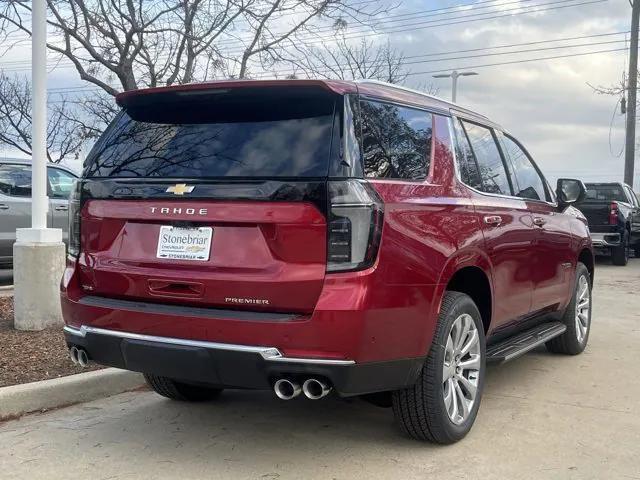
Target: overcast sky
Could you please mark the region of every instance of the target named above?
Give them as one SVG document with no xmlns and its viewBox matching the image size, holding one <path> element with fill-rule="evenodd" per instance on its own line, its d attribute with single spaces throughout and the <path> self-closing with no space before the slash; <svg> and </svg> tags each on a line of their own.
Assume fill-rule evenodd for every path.
<svg viewBox="0 0 640 480">
<path fill-rule="evenodd" d="M 408 57 L 406 62 L 419 62 L 407 66 L 414 74 L 406 81 L 411 87 L 434 83 L 442 97 L 450 98 L 450 79 L 431 79 L 434 70 L 473 68 L 480 75 L 460 79 L 458 102 L 488 116 L 514 134 L 530 151 L 551 182 L 560 176 L 580 177 L 586 181 L 605 180 L 622 180 L 623 168 L 624 117 L 615 111 L 618 98 L 596 94 L 588 84 L 608 86 L 619 82 L 627 60 L 625 51 L 613 52 L 518 64 L 484 67 L 478 65 L 605 50 L 622 49 L 626 46 L 624 34 L 612 35 L 523 46 L 444 55 L 432 55 L 447 52 L 629 31 L 630 6 L 627 0 L 497 0 L 452 0 L 440 1 L 400 0 L 396 9 L 380 21 L 396 18 L 396 23 L 380 23 L 380 31 L 399 30 L 399 32 L 369 37 L 382 42 L 389 39 L 393 47 Z M 49 83 L 51 87 L 82 85 L 73 69 L 58 69 L 50 72 Z M 0 60 L 9 69 L 7 62 L 29 59 L 29 43 L 25 42 Z M 548 50 L 505 55 L 479 56 L 516 50 L 548 48 Z M 453 10 L 440 10 L 414 17 L 410 14 L 466 4 L 475 6 Z M 424 61 L 472 55 L 476 58 Z M 640 185 L 640 165 L 636 170 L 636 190 Z M 600 44 L 557 49 L 551 47 L 586 44 Z M 459 23 L 435 26 L 436 19 L 443 23 Z M 487 20 L 488 15 L 499 17 Z"/>
<path fill-rule="evenodd" d="M 624 140 L 624 117 L 618 113 L 613 119 L 613 128 L 609 131 L 618 98 L 596 94 L 588 84 L 609 86 L 620 81 L 625 66 L 627 54 L 621 51 L 568 58 L 473 69 L 479 76 L 459 79 L 458 103 L 485 114 L 511 132 L 526 146 L 551 181 L 560 176 L 578 176 L 586 181 L 605 180 L 622 181 L 624 156 L 620 154 Z M 392 37 L 393 44 L 407 55 L 452 51 L 628 31 L 630 20 L 630 7 L 627 0 L 609 0 L 532 14 L 525 14 L 416 31 Z M 546 48 L 555 46 L 620 41 L 601 45 L 456 60 L 410 66 L 416 72 L 468 66 L 623 48 L 625 34 L 519 47 L 511 50 Z M 441 96 L 450 97 L 450 79 L 434 80 Z M 419 10 L 424 2 L 416 1 L 404 2 L 403 9 Z M 456 54 L 447 57 L 510 51 L 503 49 Z M 436 2 L 438 7 L 464 3 L 458 0 L 451 2 Z M 431 75 L 417 76 L 411 82 L 427 81 Z M 550 3 L 554 0 L 536 0 L 519 4 Z M 636 171 L 636 188 L 640 185 L 640 166 Z M 585 2 L 581 0 L 547 7 L 570 5 Z M 502 8 L 512 10 L 513 4 Z"/>
</svg>

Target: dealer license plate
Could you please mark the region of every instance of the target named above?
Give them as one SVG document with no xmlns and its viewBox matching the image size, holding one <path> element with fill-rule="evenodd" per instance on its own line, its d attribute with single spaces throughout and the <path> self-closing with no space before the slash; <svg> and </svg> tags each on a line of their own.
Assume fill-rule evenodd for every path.
<svg viewBox="0 0 640 480">
<path fill-rule="evenodd" d="M 157 258 L 186 260 L 195 261 L 208 261 L 210 255 L 210 251 L 213 232 L 211 227 L 186 228 L 182 227 L 166 226 L 161 226 L 159 234 L 157 250 Z"/>
</svg>

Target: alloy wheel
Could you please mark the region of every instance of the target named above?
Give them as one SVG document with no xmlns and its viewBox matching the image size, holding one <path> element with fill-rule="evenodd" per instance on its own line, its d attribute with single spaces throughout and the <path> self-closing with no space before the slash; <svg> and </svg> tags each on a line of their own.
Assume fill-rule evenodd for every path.
<svg viewBox="0 0 640 480">
<path fill-rule="evenodd" d="M 477 398 L 481 364 L 481 354 L 479 334 L 473 319 L 469 314 L 461 314 L 452 324 L 446 341 L 442 380 L 444 404 L 450 419 L 455 425 L 460 425 L 468 418 Z"/>
<path fill-rule="evenodd" d="M 578 289 L 576 302 L 575 327 L 577 339 L 579 343 L 583 342 L 588 332 L 590 319 L 590 294 L 589 283 L 586 277 L 583 274 L 578 281 Z"/>
</svg>

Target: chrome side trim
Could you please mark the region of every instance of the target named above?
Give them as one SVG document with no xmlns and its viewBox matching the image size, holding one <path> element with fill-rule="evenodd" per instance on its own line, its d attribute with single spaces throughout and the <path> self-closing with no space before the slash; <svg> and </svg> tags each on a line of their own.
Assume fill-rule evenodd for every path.
<svg viewBox="0 0 640 480">
<path fill-rule="evenodd" d="M 222 350 L 260 354 L 265 361 L 273 362 L 305 364 L 332 365 L 352 365 L 357 362 L 350 360 L 311 358 L 285 357 L 276 347 L 270 347 L 239 345 L 222 343 L 165 337 L 110 330 L 83 325 L 79 329 L 70 326 L 66 326 L 62 329 L 68 334 L 84 338 L 87 334 L 102 335 L 126 339 L 138 340 L 176 345 L 196 347 L 217 350 Z"/>
</svg>

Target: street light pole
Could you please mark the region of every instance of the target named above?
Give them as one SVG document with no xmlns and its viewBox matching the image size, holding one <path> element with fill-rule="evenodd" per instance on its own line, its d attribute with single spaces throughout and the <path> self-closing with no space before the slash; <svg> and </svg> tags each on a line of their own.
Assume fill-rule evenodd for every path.
<svg viewBox="0 0 640 480">
<path fill-rule="evenodd" d="M 16 230 L 16 241 L 13 248 L 14 284 L 14 327 L 19 330 L 41 330 L 49 326 L 61 324 L 62 318 L 59 294 L 59 285 L 65 266 L 65 247 L 62 241 L 62 231 L 58 228 L 48 228 L 47 223 L 49 204 L 47 193 L 47 93 L 46 86 L 47 50 L 47 19 L 46 0 L 32 0 L 32 167 L 31 228 L 20 228 Z"/>
<path fill-rule="evenodd" d="M 441 74 L 433 75 L 434 78 L 452 78 L 452 102 L 456 104 L 457 98 L 458 78 L 462 76 L 474 76 L 479 74 L 473 71 L 459 72 L 457 70 L 453 70 L 450 74 Z"/>
</svg>

